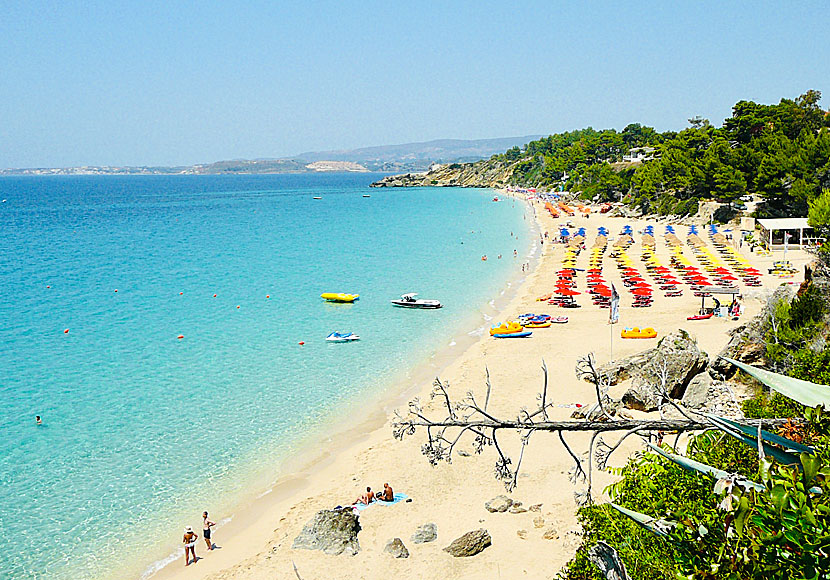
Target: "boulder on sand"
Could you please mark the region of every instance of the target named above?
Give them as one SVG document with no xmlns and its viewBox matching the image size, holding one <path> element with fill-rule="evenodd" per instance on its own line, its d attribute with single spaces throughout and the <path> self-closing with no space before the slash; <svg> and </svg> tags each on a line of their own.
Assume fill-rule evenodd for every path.
<svg viewBox="0 0 830 580">
<path fill-rule="evenodd" d="M 610 386 L 634 377 L 636 385 L 623 397 L 623 404 L 630 408 L 645 410 L 653 410 L 659 403 L 660 396 L 654 387 L 665 381 L 665 388 L 671 398 L 680 399 L 692 378 L 705 370 L 708 364 L 709 358 L 707 354 L 699 349 L 696 343 L 686 331 L 678 330 L 663 337 L 654 348 L 600 366 L 598 372 L 607 377 Z"/>
<path fill-rule="evenodd" d="M 396 537 L 392 539 L 387 542 L 384 548 L 384 552 L 391 554 L 394 558 L 408 558 L 410 554 L 407 548 L 403 543 L 401 539 Z"/>
<path fill-rule="evenodd" d="M 295 539 L 292 546 L 293 549 L 299 549 L 320 550 L 327 554 L 338 555 L 344 552 L 355 556 L 360 550 L 357 535 L 361 529 L 357 515 L 349 510 L 321 510 L 306 524 L 301 532 Z"/>
<path fill-rule="evenodd" d="M 443 550 L 455 557 L 468 557 L 476 555 L 491 545 L 491 538 L 487 530 L 482 528 L 465 534 L 455 540 Z"/>
<path fill-rule="evenodd" d="M 426 543 L 434 541 L 437 539 L 437 525 L 434 523 L 428 523 L 418 527 L 411 537 L 412 542 L 416 544 Z"/>
<path fill-rule="evenodd" d="M 512 499 L 507 496 L 503 495 L 499 495 L 484 504 L 487 511 L 492 513 L 501 512 L 506 512 L 514 503 Z"/>
</svg>

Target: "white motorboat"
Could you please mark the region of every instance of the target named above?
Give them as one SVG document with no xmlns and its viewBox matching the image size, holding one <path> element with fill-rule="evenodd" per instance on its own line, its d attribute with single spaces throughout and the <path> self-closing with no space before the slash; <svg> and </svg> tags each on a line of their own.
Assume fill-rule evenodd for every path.
<svg viewBox="0 0 830 580">
<path fill-rule="evenodd" d="M 437 300 L 416 299 L 417 293 L 410 293 L 406 294 L 403 294 L 400 299 L 390 301 L 392 304 L 399 307 L 422 309 L 434 309 L 441 308 L 442 306 L 441 302 Z"/>
<path fill-rule="evenodd" d="M 347 333 L 340 333 L 336 331 L 330 334 L 326 337 L 326 341 L 333 342 L 348 342 L 360 340 L 359 336 L 351 332 Z"/>
</svg>

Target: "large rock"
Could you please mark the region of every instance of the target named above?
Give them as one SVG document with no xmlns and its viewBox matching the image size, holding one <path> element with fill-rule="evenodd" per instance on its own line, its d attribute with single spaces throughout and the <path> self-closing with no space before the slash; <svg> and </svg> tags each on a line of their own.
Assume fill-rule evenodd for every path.
<svg viewBox="0 0 830 580">
<path fill-rule="evenodd" d="M 491 537 L 486 529 L 479 529 L 467 533 L 456 539 L 448 546 L 443 550 L 455 557 L 469 557 L 478 554 L 491 545 Z"/>
<path fill-rule="evenodd" d="M 497 513 L 506 512 L 514 503 L 512 499 L 504 495 L 499 495 L 484 504 L 488 512 Z"/>
<path fill-rule="evenodd" d="M 327 554 L 338 555 L 345 552 L 351 555 L 357 554 L 360 550 L 357 535 L 361 529 L 357 515 L 350 510 L 321 510 L 306 524 L 301 532 L 294 540 L 292 548 L 299 549 L 320 550 Z"/>
<path fill-rule="evenodd" d="M 396 537 L 392 539 L 387 542 L 384 548 L 384 552 L 391 554 L 394 558 L 408 558 L 410 554 L 407 548 L 403 543 L 401 539 Z"/>
<path fill-rule="evenodd" d="M 435 523 L 428 523 L 418 527 L 411 537 L 412 543 L 419 544 L 435 541 L 437 538 L 437 527 Z"/>
<path fill-rule="evenodd" d="M 766 352 L 765 338 L 771 327 L 771 315 L 774 311 L 777 304 L 783 300 L 789 302 L 792 298 L 795 290 L 791 285 L 782 284 L 773 293 L 760 313 L 748 322 L 729 331 L 730 340 L 710 366 L 709 372 L 716 378 L 730 378 L 738 370 L 735 366 L 719 357 L 726 357 L 750 364 L 763 363 Z"/>
<path fill-rule="evenodd" d="M 660 396 L 657 388 L 665 381 L 665 389 L 671 398 L 680 399 L 692 378 L 703 371 L 708 365 L 708 355 L 699 349 L 696 343 L 686 331 L 679 330 L 662 337 L 655 348 L 602 365 L 598 370 L 613 385 L 628 379 L 634 379 L 632 388 L 624 395 L 622 402 L 626 407 L 643 410 L 654 410 L 660 403 Z"/>
<path fill-rule="evenodd" d="M 710 389 L 713 384 L 713 378 L 707 373 L 701 373 L 693 378 L 688 385 L 682 399 L 683 406 L 695 409 L 703 408 L 709 399 L 710 393 Z"/>
<path fill-rule="evenodd" d="M 627 408 L 646 412 L 650 412 L 658 409 L 662 401 L 662 398 L 653 387 L 653 386 L 647 383 L 640 383 L 626 390 L 621 399 L 621 403 Z"/>
</svg>

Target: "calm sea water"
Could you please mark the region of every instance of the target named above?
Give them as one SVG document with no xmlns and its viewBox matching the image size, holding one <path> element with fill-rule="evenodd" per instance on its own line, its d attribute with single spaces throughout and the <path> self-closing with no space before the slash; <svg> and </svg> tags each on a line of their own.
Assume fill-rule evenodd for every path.
<svg viewBox="0 0 830 580">
<path fill-rule="evenodd" d="M 137 577 L 150 559 L 166 554 L 179 543 L 183 524 L 197 525 L 200 511 L 220 508 L 243 496 L 255 475 L 267 475 L 319 418 L 362 397 L 372 397 L 383 384 L 451 341 L 476 312 L 502 290 L 532 245 L 525 205 L 513 201 L 491 203 L 492 192 L 466 189 L 368 190 L 367 185 L 377 176 L 362 174 L 305 175 L 0 178 L 0 279 L 0 577 Z M 409 290 L 446 304 L 440 311 L 409 311 L 392 308 L 388 301 Z M 359 292 L 362 298 L 353 305 L 327 304 L 318 297 L 324 291 Z M 323 338 L 333 330 L 358 332 L 361 343 L 329 344 Z"/>
</svg>

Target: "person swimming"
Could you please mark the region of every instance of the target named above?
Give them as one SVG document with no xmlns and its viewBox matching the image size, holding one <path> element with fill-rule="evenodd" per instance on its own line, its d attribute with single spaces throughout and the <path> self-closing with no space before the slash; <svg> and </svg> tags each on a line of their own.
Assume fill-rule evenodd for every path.
<svg viewBox="0 0 830 580">
<path fill-rule="evenodd" d="M 42 421 L 41 416 L 37 415 L 36 416 L 36 423 L 37 425 L 41 425 L 43 424 Z"/>
</svg>

